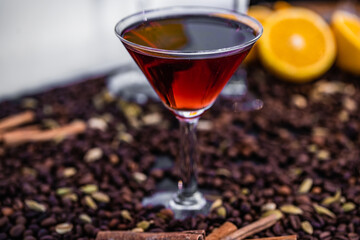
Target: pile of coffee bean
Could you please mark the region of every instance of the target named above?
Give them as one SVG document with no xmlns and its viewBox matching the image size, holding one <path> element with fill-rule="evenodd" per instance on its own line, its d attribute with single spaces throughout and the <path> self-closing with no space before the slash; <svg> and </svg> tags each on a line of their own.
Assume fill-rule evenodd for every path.
<svg viewBox="0 0 360 240">
<path fill-rule="evenodd" d="M 30 109 L 36 112 L 36 124 L 45 129 L 55 128 L 77 119 L 87 121 L 88 127 L 84 134 L 46 142 L 27 143 L 12 147 L 0 142 L 0 239 L 95 239 L 97 232 L 104 230 L 128 230 L 142 232 L 180 231 L 190 229 L 205 229 L 208 233 L 228 220 L 241 227 L 271 213 L 283 215 L 282 219 L 272 227 L 254 236 L 254 238 L 295 234 L 301 239 L 317 239 L 360 240 L 360 105 L 359 79 L 334 69 L 317 81 L 302 85 L 295 85 L 279 81 L 257 66 L 248 68 L 250 89 L 264 101 L 264 109 L 251 112 L 233 112 L 231 101 L 220 97 L 214 105 L 201 119 L 198 126 L 198 136 L 200 155 L 198 183 L 200 188 L 206 190 L 206 197 L 213 202 L 209 216 L 200 215 L 183 220 L 175 220 L 171 211 L 161 206 L 142 206 L 141 198 L 152 194 L 165 179 L 176 181 L 176 172 L 171 166 L 171 162 L 177 158 L 179 132 L 177 120 L 159 102 L 153 101 L 140 105 L 112 97 L 106 89 L 106 77 L 99 77 L 42 93 L 0 103 L 0 118 Z M 159 161 L 169 161 L 170 166 L 157 168 Z"/>
</svg>

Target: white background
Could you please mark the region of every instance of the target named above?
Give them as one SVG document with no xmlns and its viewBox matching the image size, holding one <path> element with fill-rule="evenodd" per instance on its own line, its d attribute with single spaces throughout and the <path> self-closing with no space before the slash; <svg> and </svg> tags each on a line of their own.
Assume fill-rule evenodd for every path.
<svg viewBox="0 0 360 240">
<path fill-rule="evenodd" d="M 233 0 L 141 0 L 35 0 L 27 1 L 19 0 L 0 0 L 0 99 L 11 97 L 26 93 L 39 91 L 51 86 L 63 84 L 71 79 L 75 79 L 84 76 L 108 71 L 132 60 L 114 34 L 114 26 L 121 18 L 145 8 L 164 6 L 182 5 L 186 4 L 216 6 L 227 8 L 232 8 Z"/>
</svg>

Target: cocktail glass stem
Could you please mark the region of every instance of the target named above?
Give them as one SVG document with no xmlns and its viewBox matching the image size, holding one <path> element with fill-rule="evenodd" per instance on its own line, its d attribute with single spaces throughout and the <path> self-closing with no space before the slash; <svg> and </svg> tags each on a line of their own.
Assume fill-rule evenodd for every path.
<svg viewBox="0 0 360 240">
<path fill-rule="evenodd" d="M 174 209 L 179 209 L 198 210 L 205 206 L 206 202 L 202 194 L 198 191 L 197 184 L 197 174 L 196 170 L 199 157 L 197 150 L 197 146 L 196 129 L 199 117 L 194 118 L 190 119 L 184 119 L 179 117 L 180 128 L 179 155 L 176 164 L 177 166 L 179 179 L 178 184 L 178 192 L 174 196 L 170 203 L 170 207 Z"/>
</svg>

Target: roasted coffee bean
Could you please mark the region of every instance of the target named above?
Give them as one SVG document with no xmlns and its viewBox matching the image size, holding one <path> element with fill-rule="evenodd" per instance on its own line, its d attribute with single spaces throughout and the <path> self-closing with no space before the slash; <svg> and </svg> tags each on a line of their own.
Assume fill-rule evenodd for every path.
<svg viewBox="0 0 360 240">
<path fill-rule="evenodd" d="M 39 230 L 37 234 L 38 237 L 40 238 L 48 234 L 48 230 L 47 230 L 43 228 Z"/>
<path fill-rule="evenodd" d="M 25 236 L 29 236 L 33 235 L 33 231 L 30 229 L 26 229 L 28 230 L 25 230 L 23 235 Z"/>
<path fill-rule="evenodd" d="M 25 226 L 23 225 L 17 224 L 19 225 L 16 225 L 10 229 L 10 233 L 9 231 L 11 237 L 18 237 L 22 235 L 25 229 Z"/>
<path fill-rule="evenodd" d="M 241 227 L 269 213 L 277 213 L 282 219 L 272 227 L 251 237 L 297 234 L 300 239 L 359 239 L 360 225 L 360 189 L 358 159 L 359 152 L 356 148 L 360 143 L 360 111 L 354 111 L 354 103 L 360 102 L 360 88 L 356 77 L 344 74 L 334 67 L 322 80 L 302 85 L 293 85 L 277 80 L 258 66 L 249 66 L 249 88 L 263 99 L 264 107 L 259 111 L 234 113 L 232 109 L 233 103 L 221 97 L 201 119 L 211 124 L 212 128 L 202 125 L 197 134 L 199 142 L 200 156 L 198 184 L 201 188 L 214 189 L 218 191 L 211 199 L 221 199 L 221 203 L 208 216 L 198 215 L 188 220 L 175 220 L 172 212 L 162 207 L 146 207 L 141 204 L 142 198 L 155 191 L 157 184 L 172 181 L 177 184 L 177 173 L 171 168 L 178 155 L 178 124 L 173 116 L 158 103 L 150 101 L 142 106 L 119 99 L 119 109 L 116 101 L 112 100 L 105 89 L 106 79 L 102 77 L 28 97 L 36 101 L 36 105 L 22 105 L 23 100 L 0 102 L 0 118 L 23 111 L 23 106 L 30 107 L 36 112 L 37 123 L 50 123 L 49 119 L 59 125 L 64 125 L 75 119 L 80 119 L 91 125 L 84 133 L 59 140 L 40 143 L 34 142 L 9 147 L 5 145 L 0 145 L 0 239 L 59 239 L 94 239 L 98 230 L 133 230 L 139 222 L 148 221 L 146 231 L 172 231 L 192 229 L 205 229 L 207 234 L 227 220 Z M 26 228 L 19 237 L 11 237 L 11 231 L 21 225 Z M 71 227 L 57 233 L 55 226 L 67 222 Z M 149 121 L 149 115 L 165 121 Z M 297 207 L 286 208 L 285 204 Z"/>
<path fill-rule="evenodd" d="M 360 235 L 356 233 L 349 233 L 348 236 L 350 240 L 359 240 L 360 239 Z"/>
<path fill-rule="evenodd" d="M 284 231 L 284 229 L 280 222 L 277 222 L 272 228 L 272 230 L 276 236 L 280 236 Z"/>
<path fill-rule="evenodd" d="M 44 219 L 41 223 L 40 225 L 43 227 L 47 227 L 52 226 L 56 224 L 56 219 L 54 217 L 51 217 Z"/>
<path fill-rule="evenodd" d="M 25 225 L 27 221 L 27 219 L 25 217 L 21 216 L 20 216 L 16 218 L 16 223 L 19 224 Z"/>
<path fill-rule="evenodd" d="M 95 234 L 95 227 L 93 225 L 89 224 L 85 224 L 84 227 L 85 232 L 90 236 L 96 235 Z"/>
<path fill-rule="evenodd" d="M 301 226 L 301 222 L 299 217 L 295 215 L 290 215 L 289 218 L 291 225 L 294 230 L 299 230 Z"/>
<path fill-rule="evenodd" d="M 0 233 L 0 239 L 3 240 L 8 239 L 8 237 L 6 233 Z"/>
<path fill-rule="evenodd" d="M 27 236 L 23 239 L 26 240 L 36 240 L 36 238 L 32 236 Z"/>
<path fill-rule="evenodd" d="M 4 216 L 0 218 L 0 227 L 2 227 L 6 225 L 9 221 L 7 217 L 5 216 Z"/>
<path fill-rule="evenodd" d="M 42 240 L 52 240 L 56 239 L 52 236 L 50 235 L 47 235 L 43 236 L 39 239 Z"/>
<path fill-rule="evenodd" d="M 332 239 L 332 237 L 330 232 L 322 232 L 319 236 L 320 239 Z"/>
<path fill-rule="evenodd" d="M 13 214 L 14 212 L 14 210 L 12 208 L 8 207 L 3 207 L 1 210 L 2 214 L 5 216 L 9 216 Z"/>
</svg>

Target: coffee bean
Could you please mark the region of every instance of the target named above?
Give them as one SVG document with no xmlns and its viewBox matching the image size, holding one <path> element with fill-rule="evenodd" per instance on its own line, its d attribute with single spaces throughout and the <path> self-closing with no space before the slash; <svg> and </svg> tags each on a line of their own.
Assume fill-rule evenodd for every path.
<svg viewBox="0 0 360 240">
<path fill-rule="evenodd" d="M 0 218 L 0 227 L 2 227 L 6 225 L 9 221 L 7 217 L 5 216 L 4 216 Z"/>
<path fill-rule="evenodd" d="M 115 228 L 119 223 L 119 220 L 114 218 L 114 219 L 111 220 L 108 225 L 110 229 L 111 228 Z"/>
<path fill-rule="evenodd" d="M 39 239 L 42 240 L 52 240 L 56 239 L 52 236 L 50 235 L 47 235 L 43 236 Z"/>
<path fill-rule="evenodd" d="M 54 217 L 50 217 L 45 219 L 41 222 L 40 226 L 41 225 L 43 227 L 48 227 L 56 224 L 56 219 Z"/>
<path fill-rule="evenodd" d="M 22 235 L 25 229 L 25 226 L 23 225 L 18 224 L 11 228 L 9 234 L 10 232 L 10 236 L 14 237 L 18 237 Z"/>
<path fill-rule="evenodd" d="M 301 225 L 301 222 L 299 217 L 295 215 L 290 215 L 289 218 L 292 228 L 296 230 L 299 230 Z"/>
<path fill-rule="evenodd" d="M 33 235 L 33 231 L 34 230 L 29 229 L 25 230 L 23 235 L 26 236 L 32 236 Z"/>
<path fill-rule="evenodd" d="M 358 121 L 360 112 L 349 110 L 353 104 L 360 101 L 360 93 L 356 78 L 342 73 L 335 67 L 322 80 L 302 85 L 291 85 L 277 80 L 258 66 L 249 66 L 249 88 L 264 100 L 264 108 L 260 111 L 232 113 L 233 103 L 221 97 L 202 118 L 213 126 L 212 130 L 206 129 L 198 132 L 200 155 L 198 183 L 200 187 L 218 190 L 214 199 L 221 198 L 221 204 L 208 215 L 198 215 L 186 220 L 175 220 L 172 211 L 168 209 L 142 206 L 141 199 L 155 191 L 157 185 L 165 179 L 177 183 L 177 174 L 171 167 L 178 154 L 178 124 L 171 114 L 158 103 L 150 101 L 140 106 L 120 99 L 119 109 L 116 101 L 110 99 L 105 88 L 106 79 L 102 77 L 31 96 L 38 103 L 32 106 L 37 116 L 37 123 L 50 123 L 49 119 L 59 125 L 64 125 L 77 118 L 94 125 L 82 134 L 65 138 L 61 141 L 25 144 L 11 147 L 5 145 L 0 147 L 0 213 L 0 238 L 15 238 L 9 234 L 14 227 L 21 225 L 27 228 L 18 238 L 41 239 L 56 239 L 60 236 L 54 227 L 60 223 L 73 224 L 70 232 L 65 232 L 62 238 L 93 239 L 99 230 L 133 230 L 138 222 L 149 221 L 147 230 L 152 232 L 194 229 L 205 229 L 208 233 L 227 219 L 240 227 L 270 213 L 276 213 L 281 219 L 277 224 L 253 237 L 296 234 L 302 239 L 359 239 L 360 225 L 359 211 L 360 201 L 360 186 L 357 163 L 360 128 Z M 0 118 L 22 111 L 21 100 L 0 102 Z M 165 128 L 159 124 L 145 124 L 143 116 L 156 116 L 167 121 Z M 279 209 L 285 205 L 292 205 L 301 209 L 302 215 L 282 213 Z M 300 104 L 291 102 L 295 96 L 306 98 L 306 107 L 299 108 Z"/>
<path fill-rule="evenodd" d="M 360 239 L 360 235 L 356 233 L 349 233 L 348 236 L 350 240 L 359 240 Z"/>
<path fill-rule="evenodd" d="M 36 224 L 30 224 L 28 228 L 29 229 L 34 231 L 35 232 L 39 231 L 40 229 L 40 227 Z"/>
<path fill-rule="evenodd" d="M 90 236 L 93 236 L 95 233 L 95 227 L 91 224 L 85 224 L 84 227 L 85 232 Z"/>
<path fill-rule="evenodd" d="M 290 187 L 289 187 L 285 185 L 283 186 L 281 186 L 276 189 L 279 194 L 284 195 L 289 195 L 291 194 L 291 190 Z"/>
<path fill-rule="evenodd" d="M 4 240 L 9 238 L 8 237 L 6 233 L 0 233 L 0 240 Z"/>
<path fill-rule="evenodd" d="M 27 221 L 27 220 L 24 216 L 20 216 L 16 218 L 16 223 L 18 224 L 25 225 Z"/>
<path fill-rule="evenodd" d="M 12 208 L 8 207 L 3 207 L 1 210 L 2 214 L 5 216 L 9 216 L 13 214 L 14 212 L 14 210 Z"/>
<path fill-rule="evenodd" d="M 40 239 L 43 235 L 44 236 L 48 234 L 48 230 L 47 230 L 43 228 L 39 230 L 37 234 L 37 235 Z"/>
<path fill-rule="evenodd" d="M 23 239 L 26 240 L 36 240 L 36 238 L 32 236 L 27 236 Z"/>
<path fill-rule="evenodd" d="M 278 236 L 279 236 L 284 232 L 284 228 L 282 226 L 280 222 L 278 222 L 272 227 L 272 231 Z"/>
</svg>

